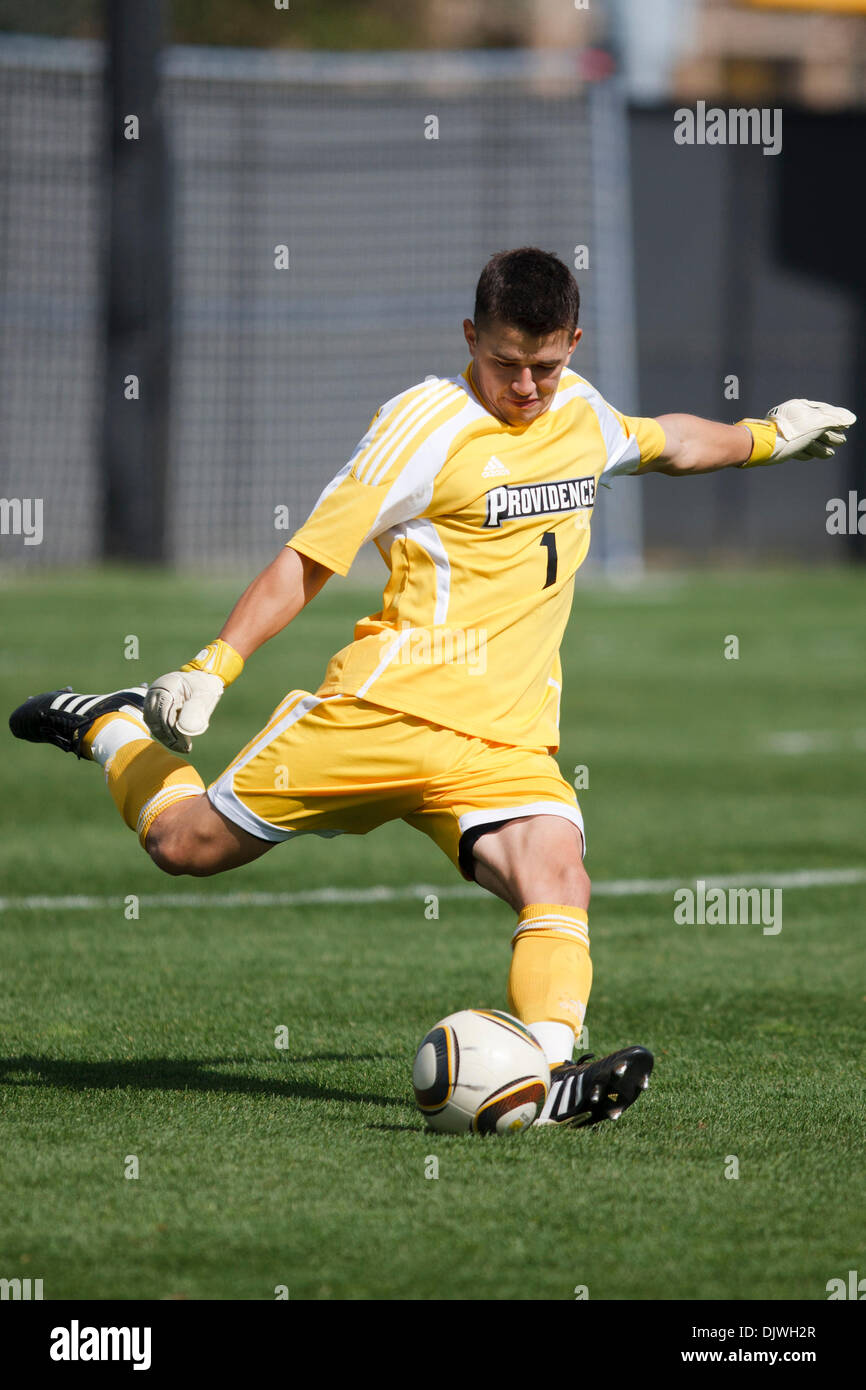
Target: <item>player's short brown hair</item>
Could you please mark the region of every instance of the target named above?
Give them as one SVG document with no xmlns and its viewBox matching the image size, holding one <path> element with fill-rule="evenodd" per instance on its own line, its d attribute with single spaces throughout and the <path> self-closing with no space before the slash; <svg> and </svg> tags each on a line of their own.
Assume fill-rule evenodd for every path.
<svg viewBox="0 0 866 1390">
<path fill-rule="evenodd" d="M 497 253 L 485 265 L 476 288 L 474 319 L 476 329 L 487 327 L 494 321 L 512 325 L 535 337 L 541 337 L 560 329 L 575 330 L 578 323 L 580 302 L 578 286 L 567 266 L 554 254 L 535 247 L 524 247 Z"/>
</svg>

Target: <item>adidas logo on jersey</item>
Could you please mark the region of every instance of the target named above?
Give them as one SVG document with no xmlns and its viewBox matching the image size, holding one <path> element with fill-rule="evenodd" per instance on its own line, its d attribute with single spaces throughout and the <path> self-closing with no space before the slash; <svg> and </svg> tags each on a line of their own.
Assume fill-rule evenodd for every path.
<svg viewBox="0 0 866 1390">
<path fill-rule="evenodd" d="M 481 474 L 482 479 L 497 476 L 509 476 L 510 472 L 495 455 L 491 457 Z"/>
<path fill-rule="evenodd" d="M 588 509 L 594 505 L 596 484 L 594 476 L 569 479 L 563 481 L 520 486 L 502 485 L 495 487 L 486 494 L 486 515 L 484 523 L 485 528 L 498 528 L 504 520 L 521 517 L 551 514 Z"/>
</svg>

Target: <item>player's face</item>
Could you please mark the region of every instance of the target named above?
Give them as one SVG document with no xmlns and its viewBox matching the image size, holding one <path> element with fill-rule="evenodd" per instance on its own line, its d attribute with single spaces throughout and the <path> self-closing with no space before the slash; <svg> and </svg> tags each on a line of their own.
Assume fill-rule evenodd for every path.
<svg viewBox="0 0 866 1390">
<path fill-rule="evenodd" d="M 572 334 L 565 328 L 539 338 L 527 334 L 515 326 L 496 322 L 477 331 L 470 319 L 464 322 L 464 332 L 473 360 L 473 381 L 487 408 L 509 426 L 525 424 L 536 418 L 548 408 L 556 391 L 562 371 L 582 335 L 580 328 Z"/>
</svg>

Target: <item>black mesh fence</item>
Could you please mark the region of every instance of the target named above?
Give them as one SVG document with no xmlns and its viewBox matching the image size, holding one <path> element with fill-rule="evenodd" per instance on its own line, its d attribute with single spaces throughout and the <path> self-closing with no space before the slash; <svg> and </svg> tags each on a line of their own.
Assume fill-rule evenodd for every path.
<svg viewBox="0 0 866 1390">
<path fill-rule="evenodd" d="M 324 55 L 172 47 L 163 64 L 164 117 L 170 155 L 172 324 L 168 530 L 170 555 L 178 562 L 250 563 L 269 556 L 284 537 L 274 529 L 288 507 L 292 526 L 304 519 L 325 481 L 341 466 L 381 402 L 429 374 L 456 374 L 469 358 L 460 332 L 483 260 L 504 247 L 535 243 L 574 263 L 576 246 L 588 248 L 579 265 L 585 335 L 573 364 L 625 409 L 633 409 L 631 268 L 622 105 L 612 84 L 582 82 L 579 55 L 548 53 Z M 104 268 L 102 50 L 96 43 L 0 38 L 0 490 L 5 497 L 44 496 L 47 524 L 44 545 L 18 548 L 21 557 L 63 564 L 97 557 L 100 545 L 101 275 Z M 623 515 L 619 545 L 636 548 L 636 518 Z"/>
</svg>

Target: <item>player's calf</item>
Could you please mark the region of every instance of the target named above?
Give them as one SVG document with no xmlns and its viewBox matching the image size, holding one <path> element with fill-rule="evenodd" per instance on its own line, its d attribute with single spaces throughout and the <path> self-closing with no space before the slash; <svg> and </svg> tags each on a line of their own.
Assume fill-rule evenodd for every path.
<svg viewBox="0 0 866 1390">
<path fill-rule="evenodd" d="M 138 833 L 139 839 L 158 867 L 170 874 L 210 875 L 254 860 L 272 846 L 228 821 L 207 801 L 203 780 L 193 766 L 154 741 L 142 717 L 146 685 L 100 695 L 77 694 L 69 687 L 29 698 L 9 717 L 10 730 L 18 738 L 37 743 L 48 743 L 88 761 L 101 763 L 109 790 L 126 824 Z"/>
<path fill-rule="evenodd" d="M 575 1041 L 583 1026 L 592 981 L 587 910 L 592 886 L 582 862 L 583 838 L 581 827 L 564 815 L 540 814 L 512 819 L 480 836 L 474 846 L 475 881 L 504 899 L 519 914 L 512 940 L 513 951 L 508 986 L 509 1010 L 532 1030 L 541 1044 L 551 1067 L 572 1059 Z"/>
</svg>

